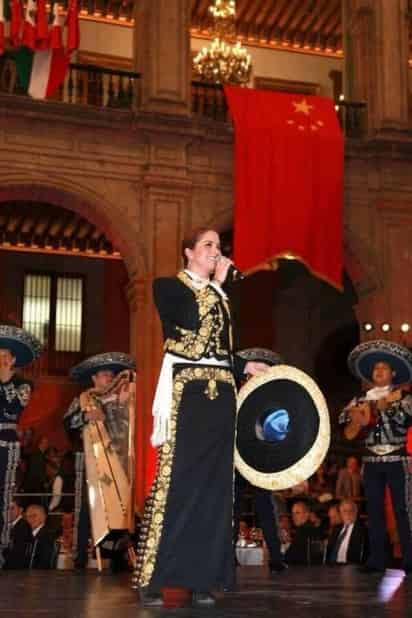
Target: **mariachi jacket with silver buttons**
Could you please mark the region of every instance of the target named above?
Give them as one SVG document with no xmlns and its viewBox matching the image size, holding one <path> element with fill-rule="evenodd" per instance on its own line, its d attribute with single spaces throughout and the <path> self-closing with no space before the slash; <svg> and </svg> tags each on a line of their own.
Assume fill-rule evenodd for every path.
<svg viewBox="0 0 412 618">
<path fill-rule="evenodd" d="M 408 427 L 412 426 L 412 396 L 408 393 L 403 392 L 400 400 L 390 403 L 386 409 L 377 414 L 376 423 L 372 424 L 367 430 L 364 443 L 367 448 L 379 446 L 397 446 L 402 449 L 406 444 Z M 340 416 L 339 421 L 342 424 L 348 421 L 348 412 L 344 411 Z"/>
<path fill-rule="evenodd" d="M 31 382 L 24 378 L 14 375 L 8 382 L 0 382 L 0 440 L 5 441 L 13 441 L 17 440 L 16 426 L 22 412 L 29 402 L 32 390 L 32 386 Z"/>
</svg>

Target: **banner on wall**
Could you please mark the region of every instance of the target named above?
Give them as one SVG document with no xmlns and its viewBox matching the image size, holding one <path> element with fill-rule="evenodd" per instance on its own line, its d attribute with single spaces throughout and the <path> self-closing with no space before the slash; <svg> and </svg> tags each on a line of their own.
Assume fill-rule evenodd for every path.
<svg viewBox="0 0 412 618">
<path fill-rule="evenodd" d="M 294 258 L 303 262 L 312 273 L 342 290 L 342 221 L 344 146 L 342 134 L 332 100 L 328 98 L 226 86 L 225 93 L 235 127 L 235 201 L 234 258 L 239 268 L 245 271 L 266 267 L 280 257 Z"/>
</svg>

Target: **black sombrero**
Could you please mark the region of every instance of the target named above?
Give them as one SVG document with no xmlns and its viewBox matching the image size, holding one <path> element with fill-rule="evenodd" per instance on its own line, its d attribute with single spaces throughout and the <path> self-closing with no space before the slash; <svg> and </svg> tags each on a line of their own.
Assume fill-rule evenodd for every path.
<svg viewBox="0 0 412 618">
<path fill-rule="evenodd" d="M 393 377 L 393 383 L 397 385 L 404 384 L 412 381 L 412 352 L 405 347 L 394 342 L 382 340 L 375 340 L 358 344 L 350 354 L 348 358 L 348 365 L 351 372 L 358 378 L 366 382 L 371 382 L 373 369 L 377 362 L 384 362 L 388 364 L 396 374 Z"/>
<path fill-rule="evenodd" d="M 40 356 L 42 350 L 42 346 L 39 340 L 26 330 L 12 325 L 0 325 L 0 349 L 8 349 L 16 359 L 15 364 L 16 367 L 24 367 Z"/>
<path fill-rule="evenodd" d="M 283 360 L 279 354 L 267 348 L 254 347 L 252 348 L 248 348 L 237 352 L 238 356 L 247 361 L 258 362 L 263 362 L 269 365 L 274 366 L 279 364 L 283 362 Z"/>
<path fill-rule="evenodd" d="M 86 383 L 91 381 L 91 377 L 99 371 L 103 371 L 107 370 L 112 371 L 116 374 L 125 369 L 135 369 L 136 365 L 134 360 L 130 355 L 120 352 L 109 352 L 93 356 L 83 361 L 71 369 L 70 376 L 75 380 L 82 383 Z"/>
<path fill-rule="evenodd" d="M 273 490 L 287 489 L 309 478 L 321 464 L 326 455 L 330 442 L 330 425 L 328 409 L 323 395 L 317 385 L 307 374 L 296 368 L 286 365 L 279 365 L 271 368 L 266 372 L 250 379 L 241 389 L 238 398 L 238 415 L 235 457 L 235 464 L 241 474 L 254 485 Z"/>
</svg>

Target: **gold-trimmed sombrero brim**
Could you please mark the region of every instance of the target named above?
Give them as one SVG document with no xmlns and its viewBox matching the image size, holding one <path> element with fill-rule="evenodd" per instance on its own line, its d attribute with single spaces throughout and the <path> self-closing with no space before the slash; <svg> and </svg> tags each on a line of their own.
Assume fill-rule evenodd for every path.
<svg viewBox="0 0 412 618">
<path fill-rule="evenodd" d="M 297 368 L 286 365 L 277 365 L 264 373 L 250 379 L 241 389 L 238 396 L 238 414 L 246 400 L 256 389 L 272 381 L 281 380 L 288 380 L 301 386 L 311 399 L 318 415 L 319 424 L 317 434 L 309 450 L 297 461 L 288 467 L 276 472 L 263 472 L 254 468 L 248 464 L 240 454 L 237 445 L 235 449 L 235 465 L 241 474 L 253 485 L 270 490 L 283 490 L 294 486 L 309 478 L 323 462 L 329 448 L 331 435 L 329 414 L 325 398 L 317 385 L 311 377 Z"/>
</svg>

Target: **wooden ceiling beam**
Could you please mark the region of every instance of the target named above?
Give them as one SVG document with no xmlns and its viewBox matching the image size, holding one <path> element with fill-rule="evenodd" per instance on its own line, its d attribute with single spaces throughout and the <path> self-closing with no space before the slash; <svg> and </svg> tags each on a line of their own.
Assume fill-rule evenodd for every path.
<svg viewBox="0 0 412 618">
<path fill-rule="evenodd" d="M 324 30 L 329 36 L 338 34 L 339 27 L 341 24 L 341 15 L 338 11 L 329 22 L 327 26 Z"/>
<path fill-rule="evenodd" d="M 256 18 L 257 23 L 260 25 L 268 26 L 268 20 L 271 15 L 271 13 L 273 10 L 273 1 L 271 0 L 266 0 L 263 4 Z"/>
<path fill-rule="evenodd" d="M 337 14 L 340 15 L 340 0 L 335 0 L 335 2 L 331 4 L 329 8 L 330 10 L 322 15 L 320 23 L 319 28 L 324 34 L 328 34 L 328 27 L 329 23 L 335 19 Z"/>
<path fill-rule="evenodd" d="M 290 2 L 290 0 L 284 0 L 280 7 L 275 19 L 271 26 L 270 35 L 270 39 L 276 38 L 280 38 L 282 34 L 282 29 L 280 23 L 282 17 L 287 10 Z"/>
<path fill-rule="evenodd" d="M 296 31 L 300 30 L 301 25 L 307 17 L 308 3 L 306 2 L 298 2 L 294 14 L 289 18 L 289 22 L 285 26 L 287 29 Z"/>
<path fill-rule="evenodd" d="M 272 0 L 271 5 L 272 3 L 273 11 L 269 19 L 267 20 L 269 25 L 272 29 L 278 26 L 279 19 L 289 3 L 289 0 Z M 276 11 L 275 9 L 276 6 Z"/>
<path fill-rule="evenodd" d="M 266 4 L 267 0 L 256 0 L 252 3 L 249 3 L 249 7 L 241 18 L 249 24 L 254 23 L 252 24 L 257 24 L 257 18 L 260 13 Z"/>
<path fill-rule="evenodd" d="M 317 10 L 313 12 L 312 18 L 306 27 L 306 29 L 304 32 L 304 45 L 308 44 L 312 47 L 312 41 L 315 40 L 319 32 L 316 27 L 316 23 L 319 18 L 319 14 L 327 7 L 331 0 L 323 0 L 322 4 L 317 5 Z"/>
</svg>

